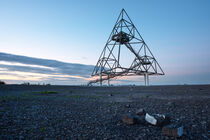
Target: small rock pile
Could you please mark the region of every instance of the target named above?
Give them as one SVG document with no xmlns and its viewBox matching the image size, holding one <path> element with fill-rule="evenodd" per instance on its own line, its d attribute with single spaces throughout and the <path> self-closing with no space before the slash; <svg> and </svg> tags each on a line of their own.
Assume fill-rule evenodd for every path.
<svg viewBox="0 0 210 140">
<path fill-rule="evenodd" d="M 151 125 L 159 127 L 163 128 L 162 129 L 162 134 L 163 136 L 176 137 L 181 137 L 183 134 L 183 126 L 180 124 L 169 124 L 171 123 L 170 118 L 168 115 L 158 114 L 151 115 L 147 113 L 146 112 L 144 109 L 140 109 L 133 113 L 130 112 L 124 115 L 123 114 L 122 120 L 125 124 L 130 125 L 138 124 L 145 125 Z"/>
</svg>

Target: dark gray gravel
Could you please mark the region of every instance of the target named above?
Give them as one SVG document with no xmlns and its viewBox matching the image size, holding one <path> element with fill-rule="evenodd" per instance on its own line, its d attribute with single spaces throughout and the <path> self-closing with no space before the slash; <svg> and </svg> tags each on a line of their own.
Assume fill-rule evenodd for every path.
<svg viewBox="0 0 210 140">
<path fill-rule="evenodd" d="M 157 113 L 170 115 L 172 119 L 172 123 L 175 122 L 181 123 L 184 127 L 184 135 L 180 139 L 184 140 L 188 139 L 201 140 L 210 139 L 210 111 L 209 107 L 210 103 L 210 85 L 180 86 L 162 86 L 140 87 L 122 86 L 124 87 L 96 87 L 62 86 L 34 86 L 12 85 L 0 85 L 0 139 L 84 139 L 138 139 L 142 140 L 165 139 L 174 139 L 169 137 L 165 137 L 161 135 L 161 128 L 149 125 L 144 126 L 139 124 L 130 126 L 123 124 L 122 119 L 123 114 L 130 112 L 134 112 L 140 108 L 144 108 L 149 114 Z M 57 92 L 55 93 L 50 93 L 50 91 Z"/>
</svg>

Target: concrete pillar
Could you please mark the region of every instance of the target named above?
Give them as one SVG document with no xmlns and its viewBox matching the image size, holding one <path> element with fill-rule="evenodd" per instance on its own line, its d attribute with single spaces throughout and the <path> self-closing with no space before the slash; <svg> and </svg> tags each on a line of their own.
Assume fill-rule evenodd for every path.
<svg viewBox="0 0 210 140">
<path fill-rule="evenodd" d="M 100 86 L 102 86 L 102 73 L 100 73 Z"/>
<path fill-rule="evenodd" d="M 145 72 L 144 77 L 145 86 L 149 86 L 149 76 L 147 72 L 146 74 Z"/>
<path fill-rule="evenodd" d="M 108 76 L 108 86 L 110 86 L 110 82 L 109 75 Z"/>
</svg>

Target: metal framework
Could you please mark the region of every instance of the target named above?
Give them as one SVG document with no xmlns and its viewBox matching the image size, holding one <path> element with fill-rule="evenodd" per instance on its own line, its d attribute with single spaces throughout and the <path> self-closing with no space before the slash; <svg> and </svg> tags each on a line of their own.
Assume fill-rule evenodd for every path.
<svg viewBox="0 0 210 140">
<path fill-rule="evenodd" d="M 113 29 L 102 52 L 92 73 L 93 80 L 88 83 L 89 84 L 100 82 L 100 85 L 102 85 L 102 81 L 107 80 L 109 84 L 109 79 L 114 78 L 118 78 L 116 77 L 123 76 L 140 75 L 144 76 L 145 81 L 145 85 L 149 85 L 149 81 L 148 76 L 151 75 L 164 75 L 164 73 L 162 69 L 158 63 L 150 50 L 140 34 L 134 25 L 127 13 L 124 9 L 122 9 L 119 16 L 118 17 Z M 124 56 L 121 54 L 122 49 L 126 49 L 126 51 L 130 53 L 133 58 L 131 62 L 128 66 L 123 65 L 122 58 L 126 58 L 129 57 L 128 55 Z"/>
</svg>

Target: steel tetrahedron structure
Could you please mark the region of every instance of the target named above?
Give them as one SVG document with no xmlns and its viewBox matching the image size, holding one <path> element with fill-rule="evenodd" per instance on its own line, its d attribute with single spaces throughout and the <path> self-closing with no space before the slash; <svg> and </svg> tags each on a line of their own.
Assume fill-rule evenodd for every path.
<svg viewBox="0 0 210 140">
<path fill-rule="evenodd" d="M 101 86 L 103 81 L 108 80 L 109 84 L 109 79 L 114 78 L 118 78 L 116 77 L 123 76 L 140 75 L 144 76 L 145 84 L 146 85 L 150 84 L 149 83 L 148 75 L 165 75 L 162 69 L 158 63 L 150 50 L 140 34 L 131 20 L 126 11 L 122 9 L 118 18 L 103 50 L 92 73 L 93 80 L 89 81 L 89 84 L 100 82 Z"/>
</svg>

